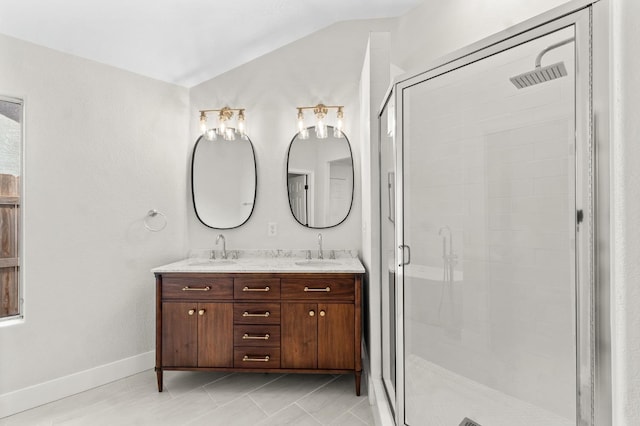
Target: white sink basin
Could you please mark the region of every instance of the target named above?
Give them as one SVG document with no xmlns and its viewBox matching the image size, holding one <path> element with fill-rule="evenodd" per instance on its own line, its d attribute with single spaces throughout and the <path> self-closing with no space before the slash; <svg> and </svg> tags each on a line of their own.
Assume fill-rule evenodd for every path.
<svg viewBox="0 0 640 426">
<path fill-rule="evenodd" d="M 229 265 L 237 263 L 233 260 L 223 259 L 211 259 L 209 260 L 200 260 L 194 261 L 189 263 L 190 266 L 208 266 Z"/>
<path fill-rule="evenodd" d="M 341 263 L 337 261 L 331 260 L 323 260 L 317 259 L 319 260 L 310 260 L 296 261 L 295 264 L 299 266 L 311 266 L 315 267 L 332 266 L 340 265 Z"/>
</svg>

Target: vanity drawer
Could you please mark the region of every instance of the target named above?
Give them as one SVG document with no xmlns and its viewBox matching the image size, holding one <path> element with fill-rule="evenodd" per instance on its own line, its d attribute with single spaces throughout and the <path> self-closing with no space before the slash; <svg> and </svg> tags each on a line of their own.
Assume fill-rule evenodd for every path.
<svg viewBox="0 0 640 426">
<path fill-rule="evenodd" d="M 242 347 L 234 349 L 234 367 L 251 369 L 256 368 L 280 368 L 280 347 Z"/>
<path fill-rule="evenodd" d="M 298 278 L 282 279 L 281 286 L 282 299 L 302 299 L 325 300 L 331 299 L 342 300 L 355 300 L 355 290 L 354 279 L 350 277 L 330 278 L 317 278 Z"/>
<path fill-rule="evenodd" d="M 280 324 L 280 303 L 234 303 L 234 324 Z"/>
<path fill-rule="evenodd" d="M 272 346 L 280 347 L 280 325 L 246 325 L 236 324 L 234 327 L 234 346 L 251 346 L 255 347 Z"/>
<path fill-rule="evenodd" d="M 234 299 L 280 299 L 280 278 L 235 278 L 234 283 Z"/>
<path fill-rule="evenodd" d="M 233 299 L 233 278 L 220 278 L 201 276 L 202 277 L 182 276 L 163 276 L 162 281 L 162 299 L 193 300 L 206 300 Z"/>
</svg>

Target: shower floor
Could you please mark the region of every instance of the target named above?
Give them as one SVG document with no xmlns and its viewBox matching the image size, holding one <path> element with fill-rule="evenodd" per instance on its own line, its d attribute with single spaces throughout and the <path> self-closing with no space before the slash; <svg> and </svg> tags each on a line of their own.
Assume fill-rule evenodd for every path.
<svg viewBox="0 0 640 426">
<path fill-rule="evenodd" d="M 452 372 L 414 355 L 409 355 L 406 364 L 406 423 L 411 426 L 458 426 L 466 416 L 482 426 L 512 426 L 516 425 L 537 426 L 575 426 L 576 422 L 554 413 L 505 394 Z"/>
</svg>

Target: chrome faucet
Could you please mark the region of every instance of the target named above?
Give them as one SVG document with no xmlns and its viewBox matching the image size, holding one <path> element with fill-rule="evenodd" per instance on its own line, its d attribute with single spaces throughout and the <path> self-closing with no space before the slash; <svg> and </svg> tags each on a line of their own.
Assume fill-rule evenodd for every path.
<svg viewBox="0 0 640 426">
<path fill-rule="evenodd" d="M 323 259 L 322 239 L 322 234 L 320 233 L 318 233 L 318 257 L 319 259 Z"/>
<path fill-rule="evenodd" d="M 218 234 L 217 238 L 216 239 L 216 246 L 221 238 L 222 240 L 222 253 L 221 255 L 222 259 L 227 259 L 226 245 L 226 241 L 224 236 L 222 235 L 224 234 Z"/>
</svg>

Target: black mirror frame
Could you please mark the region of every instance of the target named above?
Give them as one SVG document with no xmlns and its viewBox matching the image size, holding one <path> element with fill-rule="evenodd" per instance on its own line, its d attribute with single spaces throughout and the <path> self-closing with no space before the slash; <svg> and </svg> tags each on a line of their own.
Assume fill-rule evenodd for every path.
<svg viewBox="0 0 640 426">
<path fill-rule="evenodd" d="M 287 152 L 287 158 L 285 172 L 285 187 L 290 211 L 297 223 L 307 229 L 328 229 L 336 227 L 344 223 L 349 216 L 353 207 L 355 191 L 355 166 L 352 147 L 351 149 L 350 142 L 345 133 L 341 131 L 342 134 L 348 146 L 351 160 L 352 182 L 351 201 L 349 207 L 349 209 L 342 220 L 334 225 L 319 227 L 311 226 L 301 223 L 295 215 L 291 203 L 291 199 L 289 195 L 288 182 L 288 177 L 290 154 L 292 144 L 300 134 L 300 132 L 296 133 L 289 144 Z M 333 132 L 333 126 L 327 125 L 327 132 Z M 307 128 L 307 132 L 316 128 L 313 126 Z"/>
<path fill-rule="evenodd" d="M 255 209 L 257 197 L 258 173 L 257 159 L 254 146 L 250 138 L 246 135 L 246 139 L 249 143 L 252 152 L 254 167 L 254 188 L 253 203 L 251 211 L 245 220 L 237 226 L 229 227 L 216 227 L 205 223 L 198 213 L 196 205 L 194 189 L 194 178 L 193 174 L 196 149 L 198 145 L 205 136 L 203 133 L 197 140 L 193 149 L 191 161 L 191 189 L 192 201 L 195 214 L 199 221 L 208 228 L 226 230 L 239 228 L 249 221 Z"/>
</svg>

